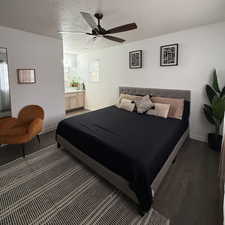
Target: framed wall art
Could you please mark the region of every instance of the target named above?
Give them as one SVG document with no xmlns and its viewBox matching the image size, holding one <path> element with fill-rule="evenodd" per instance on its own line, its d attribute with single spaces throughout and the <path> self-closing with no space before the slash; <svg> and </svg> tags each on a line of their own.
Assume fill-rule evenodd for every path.
<svg viewBox="0 0 225 225">
<path fill-rule="evenodd" d="M 178 44 L 172 44 L 170 45 L 161 46 L 160 48 L 160 66 L 177 66 L 178 64 Z"/>
<path fill-rule="evenodd" d="M 36 78 L 35 69 L 17 69 L 18 83 L 21 84 L 32 84 L 36 83 Z"/>
<path fill-rule="evenodd" d="M 129 52 L 129 68 L 131 69 L 135 69 L 142 68 L 142 50 L 135 50 L 137 51 L 133 51 Z"/>
</svg>

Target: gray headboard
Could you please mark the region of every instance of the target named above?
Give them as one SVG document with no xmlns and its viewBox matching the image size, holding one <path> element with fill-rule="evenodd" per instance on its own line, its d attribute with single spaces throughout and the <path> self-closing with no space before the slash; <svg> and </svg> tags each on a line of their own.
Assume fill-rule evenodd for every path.
<svg viewBox="0 0 225 225">
<path fill-rule="evenodd" d="M 181 98 L 186 100 L 189 101 L 191 100 L 191 94 L 190 90 L 184 90 L 166 89 L 146 88 L 132 87 L 131 87 L 119 87 L 119 93 L 122 94 L 139 95 L 148 95 L 164 97 L 175 98 Z"/>
</svg>

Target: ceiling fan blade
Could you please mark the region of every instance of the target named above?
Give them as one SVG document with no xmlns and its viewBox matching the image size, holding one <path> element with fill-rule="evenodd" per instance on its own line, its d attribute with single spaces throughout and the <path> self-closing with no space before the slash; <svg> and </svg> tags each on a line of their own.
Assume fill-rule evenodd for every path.
<svg viewBox="0 0 225 225">
<path fill-rule="evenodd" d="M 125 40 L 117 37 L 106 35 L 103 36 L 103 37 L 109 40 L 122 43 L 126 41 Z"/>
<path fill-rule="evenodd" d="M 80 12 L 82 16 L 89 26 L 93 29 L 98 29 L 98 27 L 96 23 L 91 15 L 91 14 L 84 12 Z"/>
<path fill-rule="evenodd" d="M 128 24 L 120 26 L 110 29 L 107 31 L 106 30 L 106 34 L 112 34 L 122 32 L 129 31 L 135 29 L 137 29 L 137 27 L 136 23 L 132 23 Z"/>
</svg>

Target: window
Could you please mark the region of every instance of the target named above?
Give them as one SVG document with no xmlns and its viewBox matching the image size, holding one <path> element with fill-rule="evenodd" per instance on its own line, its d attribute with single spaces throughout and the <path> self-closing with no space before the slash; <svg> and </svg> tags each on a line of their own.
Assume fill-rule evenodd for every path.
<svg viewBox="0 0 225 225">
<path fill-rule="evenodd" d="M 78 55 L 72 54 L 64 53 L 64 78 L 65 92 L 70 92 L 79 89 L 81 89 L 82 80 L 80 76 L 78 74 L 77 56 Z"/>
<path fill-rule="evenodd" d="M 99 82 L 100 65 L 100 61 L 98 60 L 96 60 L 90 63 L 90 81 L 95 82 Z"/>
</svg>

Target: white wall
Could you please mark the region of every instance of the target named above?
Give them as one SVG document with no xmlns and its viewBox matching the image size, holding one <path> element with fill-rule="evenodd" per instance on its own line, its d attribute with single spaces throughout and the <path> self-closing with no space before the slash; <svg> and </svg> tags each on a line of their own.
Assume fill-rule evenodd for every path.
<svg viewBox="0 0 225 225">
<path fill-rule="evenodd" d="M 64 116 L 64 89 L 63 66 L 63 48 L 62 41 L 55 39 L 42 36 L 13 29 L 2 27 L 0 27 L 0 46 L 8 48 L 9 75 L 11 95 L 12 113 L 15 117 L 23 106 L 30 104 L 36 104 L 42 106 L 44 109 L 46 114 L 45 123 L 45 131 L 49 130 L 55 127 L 59 120 L 61 120 Z M 16 69 L 20 68 L 35 68 L 36 72 L 37 84 L 21 85 L 17 84 L 17 76 Z"/>
<path fill-rule="evenodd" d="M 154 38 L 109 48 L 78 56 L 80 72 L 86 78 L 87 94 L 87 108 L 95 109 L 114 104 L 118 96 L 118 86 L 124 85 L 131 86 L 177 89 L 187 89 L 191 90 L 192 97 L 191 114 L 191 137 L 200 140 L 206 140 L 206 135 L 211 129 L 202 112 L 202 105 L 206 102 L 204 86 L 209 80 L 213 67 L 218 70 L 219 79 L 224 83 L 225 69 L 225 23 L 210 25 L 166 35 Z M 179 43 L 179 66 L 171 67 L 159 67 L 160 57 L 160 45 Z M 144 65 L 143 69 L 130 70 L 128 60 L 128 52 L 134 50 L 138 50 L 142 49 L 144 54 L 143 61 Z M 100 83 L 93 83 L 88 81 L 89 63 L 95 59 L 100 59 Z"/>
</svg>

